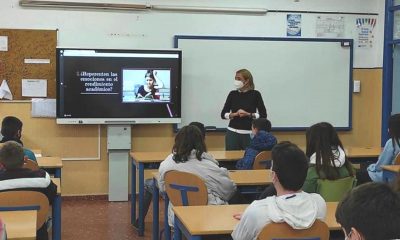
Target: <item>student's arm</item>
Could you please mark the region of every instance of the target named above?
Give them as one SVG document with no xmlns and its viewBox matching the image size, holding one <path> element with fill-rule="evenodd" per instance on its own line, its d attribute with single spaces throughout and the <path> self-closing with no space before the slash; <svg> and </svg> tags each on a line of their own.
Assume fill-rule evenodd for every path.
<svg viewBox="0 0 400 240">
<path fill-rule="evenodd" d="M 380 155 L 376 164 L 372 164 L 368 167 L 368 171 L 375 172 L 383 171 L 381 167 L 384 165 L 392 165 L 392 163 L 395 157 L 393 154 L 394 149 L 393 148 L 392 141 L 390 138 L 386 143 L 382 152 Z"/>
<path fill-rule="evenodd" d="M 155 89 L 159 89 L 164 87 L 164 84 L 162 80 L 157 75 L 157 71 L 155 70 L 153 70 L 153 75 L 156 81 L 157 85 L 154 86 Z"/>
<path fill-rule="evenodd" d="M 241 170 L 251 170 L 253 167 L 254 162 L 255 158 L 258 153 L 258 151 L 249 147 L 247 147 L 245 152 L 243 158 L 236 162 L 236 169 Z"/>
<path fill-rule="evenodd" d="M 249 240 L 256 239 L 259 233 L 262 229 L 262 227 L 260 230 L 257 223 L 261 220 L 257 218 L 259 216 L 257 212 L 261 210 L 254 206 L 254 202 L 248 207 L 247 207 L 243 214 L 241 216 L 239 221 L 231 235 L 233 239 L 234 240 Z M 265 225 L 271 221 L 267 219 L 262 219 L 261 221 L 264 222 L 268 222 L 263 225 Z"/>
<path fill-rule="evenodd" d="M 220 167 L 216 166 L 217 169 L 213 171 L 216 174 L 213 176 L 209 176 L 215 181 L 213 185 L 214 185 L 216 193 L 218 194 L 221 199 L 225 201 L 229 201 L 235 193 L 237 188 L 235 183 L 230 179 L 228 170 L 225 168 Z"/>
</svg>

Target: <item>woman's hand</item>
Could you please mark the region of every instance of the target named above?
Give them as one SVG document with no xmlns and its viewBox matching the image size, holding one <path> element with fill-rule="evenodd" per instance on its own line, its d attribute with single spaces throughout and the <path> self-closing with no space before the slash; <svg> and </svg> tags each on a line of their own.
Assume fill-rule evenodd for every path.
<svg viewBox="0 0 400 240">
<path fill-rule="evenodd" d="M 234 218 L 238 220 L 241 220 L 242 214 L 243 213 L 237 213 L 233 215 L 233 219 Z"/>
<path fill-rule="evenodd" d="M 240 109 L 236 112 L 238 113 L 239 117 L 247 117 L 251 116 L 251 113 L 249 113 L 242 109 Z"/>
</svg>

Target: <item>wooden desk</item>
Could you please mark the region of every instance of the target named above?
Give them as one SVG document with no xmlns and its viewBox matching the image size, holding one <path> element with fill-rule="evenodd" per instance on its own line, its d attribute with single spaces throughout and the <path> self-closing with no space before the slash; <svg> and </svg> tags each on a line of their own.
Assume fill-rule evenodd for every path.
<svg viewBox="0 0 400 240">
<path fill-rule="evenodd" d="M 229 172 L 229 175 L 231 179 L 235 182 L 237 186 L 255 186 L 266 185 L 272 182 L 271 175 L 271 171 L 266 169 L 264 170 L 234 170 Z"/>
<path fill-rule="evenodd" d="M 271 175 L 271 170 L 237 170 L 229 171 L 229 176 L 238 187 L 242 193 L 254 193 L 257 186 L 266 185 L 272 182 Z M 159 176 L 158 172 L 154 172 L 152 175 L 156 185 L 154 186 L 153 191 L 153 234 L 152 239 L 154 240 L 158 239 L 159 225 L 159 193 L 158 184 L 157 184 Z M 165 240 L 171 240 L 170 232 L 170 228 L 168 224 L 168 211 L 164 211 L 164 224 Z M 165 209 L 168 209 L 168 198 L 165 193 Z"/>
<path fill-rule="evenodd" d="M 383 177 L 384 181 L 389 182 L 390 182 L 397 178 L 396 177 L 400 176 L 400 165 L 384 165 L 386 166 L 382 166 L 383 173 Z"/>
<path fill-rule="evenodd" d="M 352 158 L 367 158 L 378 157 L 380 154 L 382 150 L 382 148 L 380 147 L 374 147 L 370 148 L 366 147 L 346 147 L 345 150 L 347 157 Z"/>
<path fill-rule="evenodd" d="M 178 233 L 185 233 L 187 239 L 201 239 L 201 237 L 205 235 L 226 234 L 231 234 L 238 221 L 233 218 L 233 214 L 244 212 L 244 211 L 248 205 L 208 205 L 206 206 L 197 206 L 173 207 L 175 214 L 175 230 Z M 339 224 L 335 221 L 335 214 L 338 202 L 329 202 L 327 205 L 327 215 L 325 220 L 330 230 L 337 230 L 341 229 Z M 214 217 L 209 217 L 211 212 Z"/>
<path fill-rule="evenodd" d="M 136 193 L 136 169 L 138 169 L 139 191 L 138 201 L 139 203 L 138 209 L 138 217 L 136 211 L 136 194 L 132 194 L 131 201 L 131 225 L 136 221 L 136 216 L 139 220 L 138 236 L 144 236 L 144 214 L 143 210 L 144 186 L 144 164 L 155 163 L 159 163 L 163 161 L 171 152 L 131 152 L 130 155 L 132 159 L 131 174 L 131 193 Z M 209 153 L 213 155 L 216 160 L 221 161 L 236 161 L 244 156 L 244 151 L 209 151 Z"/>
<path fill-rule="evenodd" d="M 54 176 L 57 178 L 61 178 L 61 170 L 63 166 L 62 161 L 63 160 L 59 157 L 39 157 L 38 159 L 37 157 L 37 162 L 40 168 L 54 170 Z"/>
<path fill-rule="evenodd" d="M 37 211 L 35 210 L 30 210 L 28 211 L 0 211 L 0 217 L 6 226 L 7 235 L 7 239 L 11 240 L 15 239 L 16 240 L 32 240 L 36 239 Z"/>
</svg>

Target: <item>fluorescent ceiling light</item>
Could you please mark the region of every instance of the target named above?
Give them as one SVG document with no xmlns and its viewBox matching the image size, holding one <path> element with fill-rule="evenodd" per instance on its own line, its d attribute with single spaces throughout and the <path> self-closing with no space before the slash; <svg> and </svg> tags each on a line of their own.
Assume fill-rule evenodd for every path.
<svg viewBox="0 0 400 240">
<path fill-rule="evenodd" d="M 52 1 L 20 0 L 19 4 L 23 7 L 37 7 L 60 8 L 83 9 L 91 9 L 114 10 L 139 11 L 149 10 L 170 11 L 187 12 L 220 13 L 243 14 L 248 14 L 265 15 L 269 10 L 262 8 L 235 8 L 213 7 L 191 6 L 179 6 L 157 5 L 131 4 L 98 3 L 74 2 Z"/>
<path fill-rule="evenodd" d="M 20 6 L 27 7 L 42 7 L 59 8 L 63 8 L 86 9 L 94 9 L 117 10 L 148 10 L 150 7 L 147 5 L 133 4 L 125 4 L 103 3 L 93 3 L 75 2 L 71 2 L 49 1 L 45 1 L 23 0 L 19 1 L 20 5 Z"/>
</svg>

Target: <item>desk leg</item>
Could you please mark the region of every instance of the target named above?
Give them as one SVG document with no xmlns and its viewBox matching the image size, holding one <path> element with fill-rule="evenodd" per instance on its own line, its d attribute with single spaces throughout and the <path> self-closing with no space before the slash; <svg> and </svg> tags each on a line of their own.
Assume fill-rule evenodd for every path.
<svg viewBox="0 0 400 240">
<path fill-rule="evenodd" d="M 52 230 L 52 236 L 54 240 L 61 240 L 61 195 L 56 195 L 52 205 L 52 225 L 53 223 Z"/>
<path fill-rule="evenodd" d="M 131 174 L 131 224 L 134 224 L 136 220 L 136 168 L 135 161 L 132 157 Z"/>
<path fill-rule="evenodd" d="M 140 236 L 144 236 L 144 211 L 143 207 L 144 201 L 144 165 L 143 163 L 139 163 L 139 230 L 138 235 Z"/>
<path fill-rule="evenodd" d="M 182 240 L 182 229 L 179 227 L 183 227 L 178 218 L 175 215 L 174 220 L 174 240 Z"/>
<path fill-rule="evenodd" d="M 171 240 L 171 228 L 168 222 L 168 213 L 169 203 L 169 199 L 166 193 L 163 195 L 165 196 L 164 201 L 164 227 L 165 239 L 167 240 Z"/>
<path fill-rule="evenodd" d="M 186 239 L 191 240 L 202 240 L 202 236 L 200 235 L 191 235 L 189 232 L 179 219 L 175 216 L 174 221 L 174 240 L 182 240 L 182 234 L 184 235 Z"/>
<path fill-rule="evenodd" d="M 153 196 L 152 194 L 153 200 L 153 234 L 152 239 L 154 240 L 158 240 L 159 234 L 159 193 L 157 181 L 154 178 L 153 180 Z"/>
<path fill-rule="evenodd" d="M 61 180 L 61 168 L 56 168 L 54 174 L 55 178 L 60 178 Z"/>
</svg>

